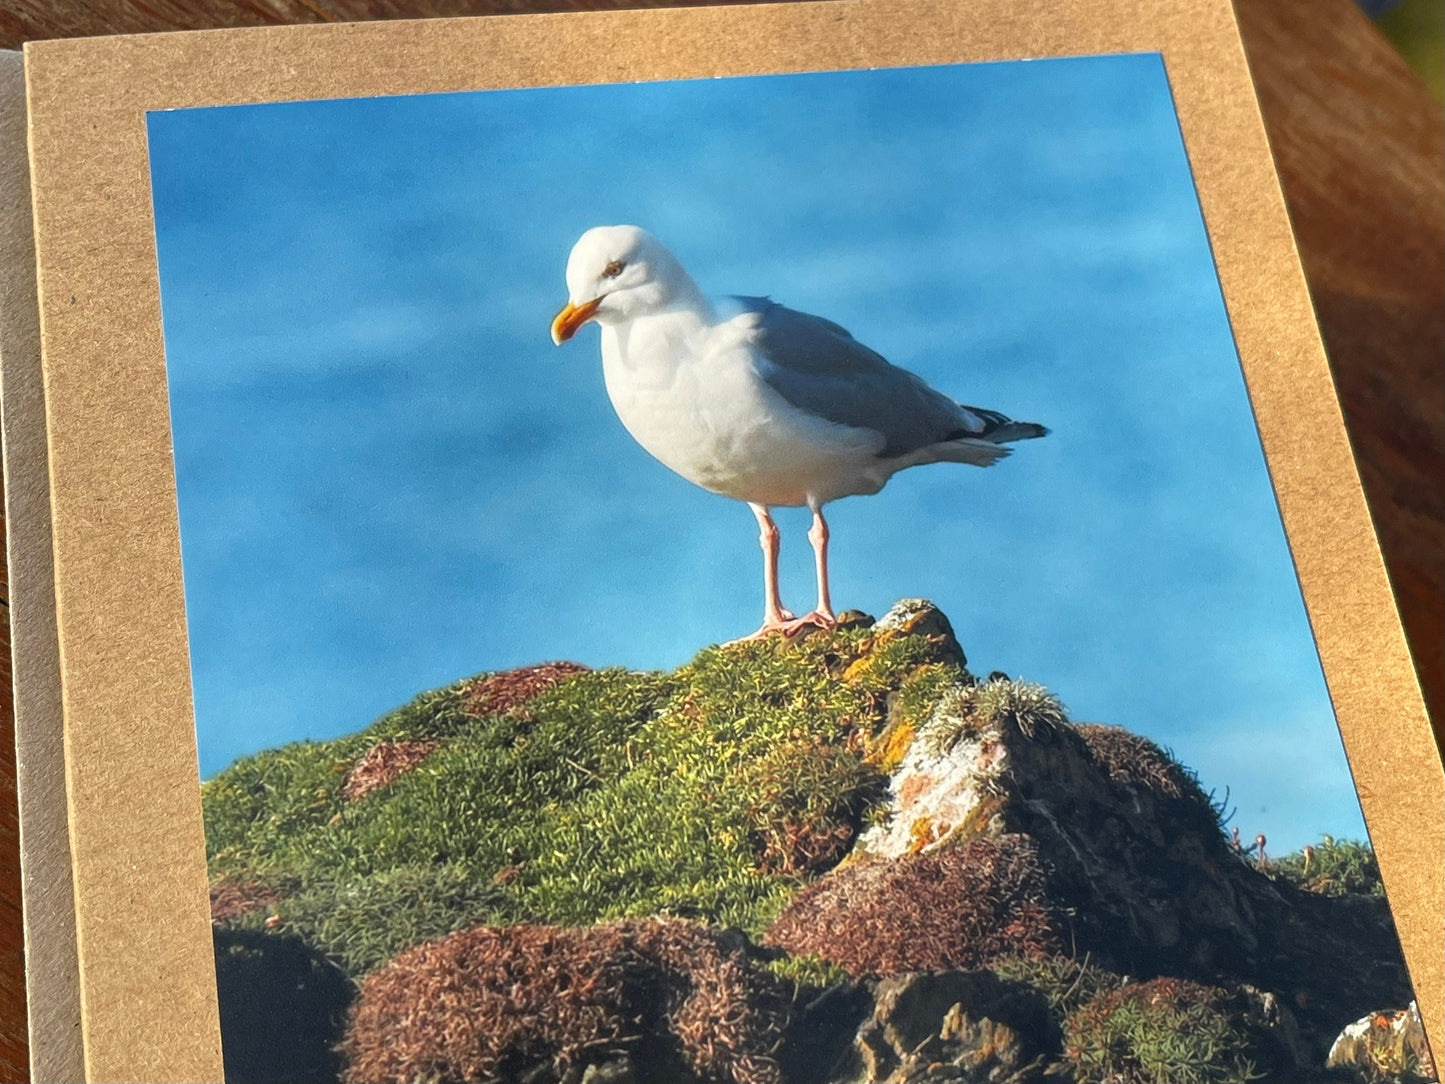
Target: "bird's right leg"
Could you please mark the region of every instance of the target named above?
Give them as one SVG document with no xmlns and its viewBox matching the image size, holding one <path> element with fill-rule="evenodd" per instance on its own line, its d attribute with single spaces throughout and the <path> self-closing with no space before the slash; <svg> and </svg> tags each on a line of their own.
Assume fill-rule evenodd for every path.
<svg viewBox="0 0 1445 1084">
<path fill-rule="evenodd" d="M 764 583 L 765 605 L 763 625 L 747 639 L 755 639 L 783 629 L 795 616 L 782 607 L 779 591 L 777 569 L 780 544 L 780 533 L 767 508 L 763 505 L 748 503 L 759 524 L 760 532 L 759 541 L 764 557 Z"/>
<path fill-rule="evenodd" d="M 811 627 L 827 630 L 837 627 L 837 619 L 830 602 L 828 566 L 828 545 L 830 533 L 820 507 L 814 506 L 813 510 L 813 523 L 807 535 L 814 550 L 818 592 L 818 606 L 811 612 L 784 625 L 785 634 L 790 635 L 802 629 Z"/>
</svg>

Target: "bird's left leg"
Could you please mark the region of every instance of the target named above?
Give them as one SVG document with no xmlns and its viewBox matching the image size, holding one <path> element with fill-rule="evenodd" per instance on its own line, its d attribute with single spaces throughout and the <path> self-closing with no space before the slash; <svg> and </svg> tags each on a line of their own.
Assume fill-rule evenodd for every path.
<svg viewBox="0 0 1445 1084">
<path fill-rule="evenodd" d="M 794 620 L 793 615 L 782 606 L 779 592 L 777 570 L 780 541 L 780 533 L 766 506 L 749 503 L 761 529 L 759 540 L 764 558 L 764 584 L 765 606 L 764 621 L 761 627 L 745 639 L 757 639 L 785 628 L 788 622 Z"/>
<path fill-rule="evenodd" d="M 784 631 L 791 632 L 807 626 L 830 629 L 836 626 L 837 620 L 831 606 L 828 577 L 828 554 L 829 530 L 820 508 L 815 506 L 812 510 L 813 520 L 807 536 L 814 551 L 818 595 L 817 606 L 813 611 L 789 623 Z"/>
</svg>

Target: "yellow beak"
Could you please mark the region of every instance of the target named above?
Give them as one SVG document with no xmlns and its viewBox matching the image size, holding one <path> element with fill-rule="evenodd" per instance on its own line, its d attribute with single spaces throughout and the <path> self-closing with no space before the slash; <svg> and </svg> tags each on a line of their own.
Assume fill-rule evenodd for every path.
<svg viewBox="0 0 1445 1084">
<path fill-rule="evenodd" d="M 600 299 L 594 299 L 576 307 L 569 303 L 555 316 L 551 326 L 551 338 L 555 345 L 560 345 L 571 338 L 581 326 L 593 317 L 600 303 Z"/>
</svg>

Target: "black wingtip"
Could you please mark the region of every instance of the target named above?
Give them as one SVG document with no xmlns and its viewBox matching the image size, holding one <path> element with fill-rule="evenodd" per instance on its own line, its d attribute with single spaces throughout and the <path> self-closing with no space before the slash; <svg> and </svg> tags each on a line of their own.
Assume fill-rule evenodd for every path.
<svg viewBox="0 0 1445 1084">
<path fill-rule="evenodd" d="M 1030 422 L 1010 421 L 1005 424 L 984 434 L 986 438 L 998 442 L 1011 442 L 1021 440 L 1036 439 L 1049 435 L 1050 430 L 1044 426 Z"/>
</svg>

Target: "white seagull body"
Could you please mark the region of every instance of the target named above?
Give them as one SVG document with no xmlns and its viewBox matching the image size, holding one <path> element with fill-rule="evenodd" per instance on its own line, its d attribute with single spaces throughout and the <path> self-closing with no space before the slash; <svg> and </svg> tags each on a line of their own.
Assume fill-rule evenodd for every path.
<svg viewBox="0 0 1445 1084">
<path fill-rule="evenodd" d="M 1044 427 L 952 401 L 911 373 L 892 365 L 836 324 L 757 297 L 737 297 L 710 303 L 672 254 L 647 232 L 633 225 L 591 228 L 575 244 L 566 268 L 569 302 L 552 323 L 553 340 L 560 344 L 591 319 L 601 324 L 604 379 L 613 406 L 630 435 L 661 463 L 706 490 L 749 503 L 759 521 L 765 558 L 765 620 L 757 635 L 807 624 L 830 626 L 834 621 L 827 586 L 827 527 L 820 510 L 826 503 L 845 496 L 876 493 L 897 470 L 942 460 L 988 466 L 1010 453 L 1004 442 L 1046 435 Z M 778 533 L 767 510 L 770 506 L 807 506 L 815 517 L 809 534 L 817 560 L 819 606 L 798 620 L 781 608 L 776 579 Z"/>
</svg>

